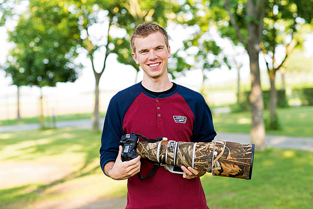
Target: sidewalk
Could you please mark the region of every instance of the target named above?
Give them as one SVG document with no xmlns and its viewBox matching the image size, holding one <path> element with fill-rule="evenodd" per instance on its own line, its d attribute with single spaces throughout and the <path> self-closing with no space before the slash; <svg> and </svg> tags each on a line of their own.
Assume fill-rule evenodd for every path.
<svg viewBox="0 0 313 209">
<path fill-rule="evenodd" d="M 62 121 L 56 122 L 56 128 L 69 127 L 75 127 L 83 129 L 91 129 L 92 125 L 92 120 L 90 119 L 85 119 L 81 120 L 67 121 Z M 21 131 L 30 130 L 35 130 L 40 129 L 40 125 L 38 124 L 22 124 L 20 125 L 4 126 L 0 126 L 0 133 L 3 132 Z M 99 119 L 100 127 L 102 127 L 104 122 L 104 118 Z"/>
<path fill-rule="evenodd" d="M 265 143 L 267 147 L 272 147 L 288 149 L 298 149 L 305 150 L 313 152 L 313 138 L 305 137 L 292 137 L 282 136 L 266 135 L 265 139 Z M 249 134 L 227 133 L 218 133 L 215 140 L 225 141 L 229 141 L 243 143 L 251 143 Z M 92 125 L 92 119 L 83 119 L 85 120 L 65 121 L 61 121 L 56 123 L 56 128 L 69 127 L 76 127 L 82 129 L 91 129 Z M 39 124 L 24 124 L 22 125 L 4 126 L 0 126 L 0 135 L 2 131 L 3 132 L 21 131 L 28 130 L 35 130 L 40 128 Z M 104 118 L 99 119 L 100 127 L 103 127 Z"/>
<path fill-rule="evenodd" d="M 265 143 L 266 147 L 271 147 L 289 149 L 294 149 L 305 150 L 313 152 L 313 138 L 305 137 L 294 137 L 282 136 L 266 135 L 265 138 Z M 229 133 L 218 133 L 215 139 L 216 140 L 226 141 L 230 141 L 242 143 L 251 143 L 250 135 L 249 134 Z"/>
</svg>

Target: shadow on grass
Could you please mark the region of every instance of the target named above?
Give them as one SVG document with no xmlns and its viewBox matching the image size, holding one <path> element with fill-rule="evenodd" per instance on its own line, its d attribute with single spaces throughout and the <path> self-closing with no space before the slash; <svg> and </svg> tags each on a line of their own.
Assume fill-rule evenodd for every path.
<svg viewBox="0 0 313 209">
<path fill-rule="evenodd" d="M 30 184 L 13 188 L 5 189 L 0 190 L 0 208 L 14 208 L 17 204 L 21 205 L 23 202 L 27 205 L 30 203 L 47 198 L 43 195 L 46 190 L 55 186 L 71 180 L 91 175 L 99 172 L 100 168 L 99 164 L 94 163 L 99 160 L 99 153 L 101 133 L 97 133 L 87 130 L 82 130 L 71 128 L 63 128 L 64 129 L 30 131 L 5 133 L 0 134 L 0 145 L 3 149 L 1 150 L 0 159 L 2 162 L 9 161 L 15 162 L 22 161 L 34 161 L 40 158 L 48 158 L 54 160 L 55 155 L 61 157 L 61 161 L 67 161 L 72 162 L 70 158 L 72 157 L 79 156 L 82 160 L 79 164 L 80 166 L 73 171 L 62 177 L 44 185 L 40 184 Z"/>
</svg>

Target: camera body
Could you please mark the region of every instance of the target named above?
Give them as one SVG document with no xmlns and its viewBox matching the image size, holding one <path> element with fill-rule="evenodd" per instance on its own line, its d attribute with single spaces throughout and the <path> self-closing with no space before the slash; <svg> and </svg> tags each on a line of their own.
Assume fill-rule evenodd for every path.
<svg viewBox="0 0 313 209">
<path fill-rule="evenodd" d="M 128 134 L 122 135 L 120 142 L 120 146 L 121 144 L 123 148 L 121 155 L 122 161 L 128 161 L 133 159 L 139 156 L 136 150 L 137 144 L 139 140 L 137 136 L 136 135 L 132 133 L 133 134 Z"/>
</svg>

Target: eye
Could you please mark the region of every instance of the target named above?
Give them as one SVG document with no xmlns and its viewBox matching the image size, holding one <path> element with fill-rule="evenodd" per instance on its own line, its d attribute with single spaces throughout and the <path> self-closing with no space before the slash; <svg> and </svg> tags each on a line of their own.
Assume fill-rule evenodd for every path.
<svg viewBox="0 0 313 209">
<path fill-rule="evenodd" d="M 158 52 L 159 51 L 163 49 L 163 47 L 157 47 Z"/>
<path fill-rule="evenodd" d="M 149 51 L 147 50 L 143 50 L 139 52 L 142 54 L 145 54 Z"/>
</svg>

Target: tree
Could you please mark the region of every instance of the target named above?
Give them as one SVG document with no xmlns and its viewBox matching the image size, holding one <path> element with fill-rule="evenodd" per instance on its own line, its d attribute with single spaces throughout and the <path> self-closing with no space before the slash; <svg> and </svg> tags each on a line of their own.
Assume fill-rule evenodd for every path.
<svg viewBox="0 0 313 209">
<path fill-rule="evenodd" d="M 174 78 L 179 74 L 184 72 L 184 71 L 196 69 L 201 69 L 202 75 L 202 82 L 200 92 L 203 96 L 206 96 L 205 86 L 205 82 L 207 79 L 205 72 L 220 68 L 223 63 L 228 64 L 227 59 L 222 53 L 222 49 L 218 45 L 213 36 L 210 25 L 211 18 L 210 13 L 207 7 L 203 5 L 198 2 L 190 1 L 186 1 L 178 7 L 177 6 L 175 11 L 177 23 L 181 24 L 186 29 L 192 30 L 193 32 L 189 34 L 183 42 L 183 46 L 182 49 L 178 49 L 173 55 L 173 61 L 169 64 L 177 67 L 170 71 Z"/>
<path fill-rule="evenodd" d="M 265 147 L 265 132 L 263 114 L 263 100 L 260 79 L 259 59 L 260 45 L 262 38 L 263 24 L 263 20 L 265 13 L 265 0 L 249 0 L 245 1 L 225 0 L 213 0 L 210 2 L 204 0 L 204 3 L 211 6 L 212 10 L 212 15 L 216 21 L 220 32 L 223 37 L 229 37 L 235 44 L 242 43 L 246 50 L 249 56 L 250 67 L 251 87 L 250 100 L 252 121 L 250 134 L 252 143 L 256 144 L 256 150 L 263 150 Z M 233 27 L 229 27 L 230 24 Z"/>
<path fill-rule="evenodd" d="M 264 19 L 264 24 L 263 37 L 261 46 L 265 59 L 266 66 L 270 81 L 270 116 L 269 129 L 277 129 L 279 126 L 277 119 L 276 109 L 277 103 L 277 92 L 275 84 L 277 70 L 283 71 L 282 67 L 294 48 L 298 46 L 301 46 L 304 40 L 303 34 L 311 32 L 309 24 L 311 23 L 313 17 L 312 13 L 308 11 L 308 7 L 313 7 L 313 1 L 307 1 L 305 2 L 297 0 L 287 0 L 283 1 L 277 0 L 271 0 L 266 3 L 266 15 Z M 281 58 L 281 59 L 278 58 L 280 53 L 277 47 L 283 47 L 285 52 Z"/>
<path fill-rule="evenodd" d="M 26 1 L 24 0 L 1 0 L 0 5 L 0 27 L 5 25 L 6 21 L 9 19 L 14 19 L 15 16 L 19 16 L 20 15 L 19 12 L 21 10 L 20 8 L 18 9 L 15 7 L 22 5 L 22 3 L 26 3 Z"/>
<path fill-rule="evenodd" d="M 100 79 L 106 67 L 106 62 L 109 56 L 113 53 L 118 53 L 119 57 L 118 60 L 126 64 L 135 65 L 132 60 L 127 41 L 129 38 L 129 33 L 133 31 L 136 25 L 143 21 L 153 21 L 157 20 L 160 24 L 167 24 L 166 11 L 171 8 L 172 0 L 162 1 L 124 0 L 83 0 L 79 1 L 75 0 L 63 0 L 59 1 L 53 0 L 49 1 L 35 0 L 30 0 L 30 9 L 31 13 L 35 13 L 39 16 L 45 16 L 47 12 L 48 15 L 55 19 L 65 18 L 69 22 L 63 21 L 63 26 L 69 25 L 71 30 L 61 27 L 63 36 L 67 36 L 73 47 L 78 49 L 82 52 L 86 52 L 87 56 L 90 61 L 92 70 L 95 77 L 95 95 L 93 121 L 93 131 L 99 131 L 99 87 Z M 41 25 L 46 32 L 46 36 L 51 35 L 51 27 L 55 29 L 54 25 Z M 96 66 L 96 59 L 97 55 L 102 56 L 103 61 L 99 71 Z M 72 55 L 68 56 L 68 52 L 63 52 L 62 56 L 72 57 Z M 72 51 L 76 53 L 76 49 Z M 122 50 L 127 47 L 127 50 Z"/>
<path fill-rule="evenodd" d="M 243 62 L 242 57 L 244 54 L 238 50 L 238 46 L 236 47 L 232 42 L 231 44 L 232 50 L 232 54 L 227 56 L 228 58 L 228 64 L 232 67 L 236 69 L 237 73 L 237 105 L 240 105 L 240 91 L 241 93 L 240 86 L 240 73 L 241 75 L 240 71 L 243 65 Z"/>
<path fill-rule="evenodd" d="M 23 69 L 20 69 L 18 64 L 13 62 L 13 59 L 12 61 L 7 63 L 7 65 L 2 68 L 6 70 L 5 71 L 7 76 L 11 76 L 12 80 L 13 80 L 13 84 L 17 86 L 17 120 L 18 122 L 21 121 L 20 106 L 20 87 L 22 86 L 26 86 L 27 84 L 25 81 L 24 74 L 20 72 L 23 72 Z"/>
<path fill-rule="evenodd" d="M 19 86 L 25 85 L 38 86 L 41 91 L 40 101 L 41 105 L 41 120 L 40 118 L 41 127 L 44 127 L 42 93 L 42 87 L 47 86 L 55 86 L 57 82 L 62 82 L 75 81 L 77 78 L 77 71 L 81 66 L 73 64 L 73 60 L 77 55 L 75 48 L 75 43 L 79 40 L 69 39 L 69 34 L 75 31 L 76 21 L 67 17 L 66 12 L 59 4 L 54 4 L 50 1 L 44 5 L 46 7 L 40 7 L 41 3 L 39 0 L 30 2 L 30 10 L 27 10 L 24 15 L 21 16 L 14 31 L 9 32 L 9 40 L 15 43 L 16 47 L 10 51 L 11 62 L 9 61 L 8 66 L 5 70 L 7 74 L 12 76 L 13 84 Z M 60 16 L 56 17 L 51 14 L 55 11 L 59 11 Z"/>
<path fill-rule="evenodd" d="M 141 21 L 151 21 L 165 19 L 165 11 L 161 10 L 165 8 L 166 2 L 160 1 L 141 1 L 133 0 L 129 1 L 125 0 L 112 1 L 108 0 L 94 0 L 86 1 L 84 0 L 79 2 L 75 1 L 64 1 L 67 5 L 70 11 L 69 15 L 76 14 L 74 15 L 78 20 L 78 26 L 79 32 L 75 34 L 81 38 L 80 47 L 84 49 L 87 53 L 87 55 L 90 60 L 95 78 L 95 96 L 93 120 L 93 131 L 99 131 L 99 87 L 100 79 L 106 67 L 106 62 L 109 56 L 114 53 L 118 53 L 119 56 L 118 61 L 135 66 L 132 60 L 127 41 L 129 38 L 130 31 L 133 31 L 137 24 Z M 95 54 L 100 53 L 104 54 L 103 64 L 100 71 L 97 71 L 95 67 Z M 94 27 L 97 25 L 106 28 L 106 33 L 93 33 Z"/>
</svg>

